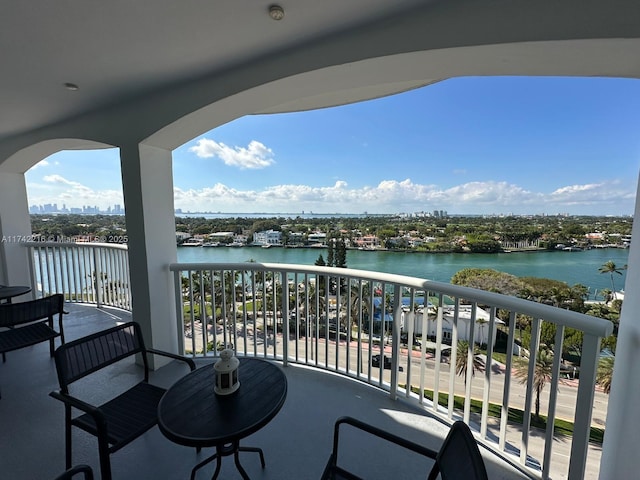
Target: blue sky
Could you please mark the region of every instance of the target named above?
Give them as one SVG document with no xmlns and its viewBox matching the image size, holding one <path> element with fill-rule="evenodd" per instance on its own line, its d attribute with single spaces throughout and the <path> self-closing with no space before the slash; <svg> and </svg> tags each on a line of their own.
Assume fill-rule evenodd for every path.
<svg viewBox="0 0 640 480">
<path fill-rule="evenodd" d="M 568 214 L 624 215 L 633 213 L 640 160 L 640 82 L 631 79 L 573 78 L 474 77 L 449 80 L 406 93 L 356 104 L 299 113 L 248 116 L 231 122 L 190 141 L 174 151 L 175 207 L 185 211 L 299 213 L 391 213 L 445 210 L 453 214 Z M 46 159 L 27 173 L 29 204 L 55 203 L 69 207 L 123 205 L 118 150 L 61 152 Z"/>
</svg>

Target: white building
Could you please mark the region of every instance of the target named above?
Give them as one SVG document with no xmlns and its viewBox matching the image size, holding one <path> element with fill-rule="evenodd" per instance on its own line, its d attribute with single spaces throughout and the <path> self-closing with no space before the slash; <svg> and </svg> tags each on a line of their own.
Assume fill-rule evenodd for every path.
<svg viewBox="0 0 640 480">
<path fill-rule="evenodd" d="M 311 244 L 325 244 L 326 242 L 326 233 L 320 232 L 313 232 L 308 235 L 308 243 Z"/>
<path fill-rule="evenodd" d="M 266 231 L 255 232 L 253 235 L 253 244 L 258 245 L 282 245 L 282 232 L 273 230 L 268 230 Z"/>
<path fill-rule="evenodd" d="M 497 326 L 505 323 L 496 317 L 494 321 L 494 328 L 492 332 L 489 331 L 490 323 L 490 314 L 481 308 L 477 307 L 475 311 L 474 342 L 480 344 L 491 343 L 491 347 L 495 345 Z M 421 310 L 417 313 L 405 313 L 405 318 L 409 321 L 413 316 L 414 326 L 414 333 L 426 336 L 435 336 L 437 323 L 437 309 L 434 307 L 428 307 L 428 313 Z M 458 340 L 464 340 L 469 341 L 471 320 L 473 314 L 471 305 L 460 305 L 459 312 L 457 329 L 458 333 Z M 451 341 L 454 324 L 454 307 L 450 306 L 442 307 L 442 324 L 443 340 L 447 342 Z M 422 331 L 426 321 L 426 334 Z"/>
</svg>

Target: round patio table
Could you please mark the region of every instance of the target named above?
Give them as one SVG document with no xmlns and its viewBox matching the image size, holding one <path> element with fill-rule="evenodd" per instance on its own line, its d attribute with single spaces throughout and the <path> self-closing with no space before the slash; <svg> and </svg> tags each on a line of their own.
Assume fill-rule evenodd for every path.
<svg viewBox="0 0 640 480">
<path fill-rule="evenodd" d="M 259 452 L 262 468 L 266 467 L 262 449 L 253 447 L 240 447 L 240 440 L 254 433 L 266 425 L 278 413 L 285 401 L 287 392 L 287 381 L 281 367 L 268 361 L 254 358 L 239 358 L 240 364 L 238 374 L 240 385 L 239 389 L 231 395 L 222 396 L 214 393 L 215 376 L 213 366 L 208 365 L 195 370 L 176 382 L 163 396 L 158 406 L 158 424 L 161 431 L 168 439 L 178 444 L 200 448 L 216 447 L 215 454 L 201 462 L 192 469 L 191 478 L 193 480 L 197 470 L 215 459 L 217 463 L 215 472 L 212 479 L 216 479 L 220 471 L 222 457 L 233 455 L 235 464 L 243 479 L 248 480 L 248 476 L 240 463 L 238 455 L 240 451 Z"/>
<path fill-rule="evenodd" d="M 26 286 L 0 286 L 0 303 L 6 302 L 7 303 L 11 303 L 11 299 L 14 297 L 20 296 L 30 292 L 32 287 Z"/>
</svg>

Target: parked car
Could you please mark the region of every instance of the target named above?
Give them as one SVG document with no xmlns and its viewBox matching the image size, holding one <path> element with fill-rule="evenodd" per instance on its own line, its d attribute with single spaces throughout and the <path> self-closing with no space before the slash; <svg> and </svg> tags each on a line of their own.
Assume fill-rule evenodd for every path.
<svg viewBox="0 0 640 480">
<path fill-rule="evenodd" d="M 373 367 L 375 367 L 379 368 L 380 366 L 380 356 L 379 354 L 377 355 L 373 355 L 371 359 L 372 368 Z M 391 358 L 390 358 L 385 355 L 383 358 L 383 368 L 386 369 L 391 369 Z M 399 371 L 401 372 L 403 371 L 403 367 L 399 365 Z"/>
<path fill-rule="evenodd" d="M 407 332 L 403 332 L 402 334 L 401 332 L 401 344 L 406 345 L 408 345 L 409 341 Z M 414 332 L 413 337 L 413 346 L 420 347 L 421 345 L 421 341 L 417 339 L 417 336 Z"/>
</svg>

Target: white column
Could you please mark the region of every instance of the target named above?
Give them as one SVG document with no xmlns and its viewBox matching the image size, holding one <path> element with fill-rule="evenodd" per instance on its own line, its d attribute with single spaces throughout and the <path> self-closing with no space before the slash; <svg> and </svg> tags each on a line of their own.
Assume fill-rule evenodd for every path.
<svg viewBox="0 0 640 480">
<path fill-rule="evenodd" d="M 23 173 L 14 173 L 0 172 L 0 284 L 21 285 L 31 285 L 28 258 L 28 250 L 18 244 L 22 240 L 28 240 L 32 232 L 29 214 L 25 177 Z"/>
<path fill-rule="evenodd" d="M 640 195 L 637 195 L 632 236 L 625 287 L 625 296 L 621 314 L 616 353 L 615 365 L 611 391 L 609 398 L 602 457 L 599 478 L 605 480 L 612 479 L 633 478 L 640 469 L 640 456 L 638 456 L 638 445 L 640 445 L 640 409 L 638 405 L 640 398 L 640 317 L 638 313 L 640 309 L 640 249 Z"/>
<path fill-rule="evenodd" d="M 133 320 L 141 325 L 147 346 L 177 353 L 177 332 L 175 314 L 175 299 L 172 276 L 168 269 L 168 265 L 176 261 L 175 220 L 173 196 L 172 159 L 170 151 L 145 145 L 121 146 L 121 168 L 122 172 L 132 294 L 132 308 Z"/>
</svg>

